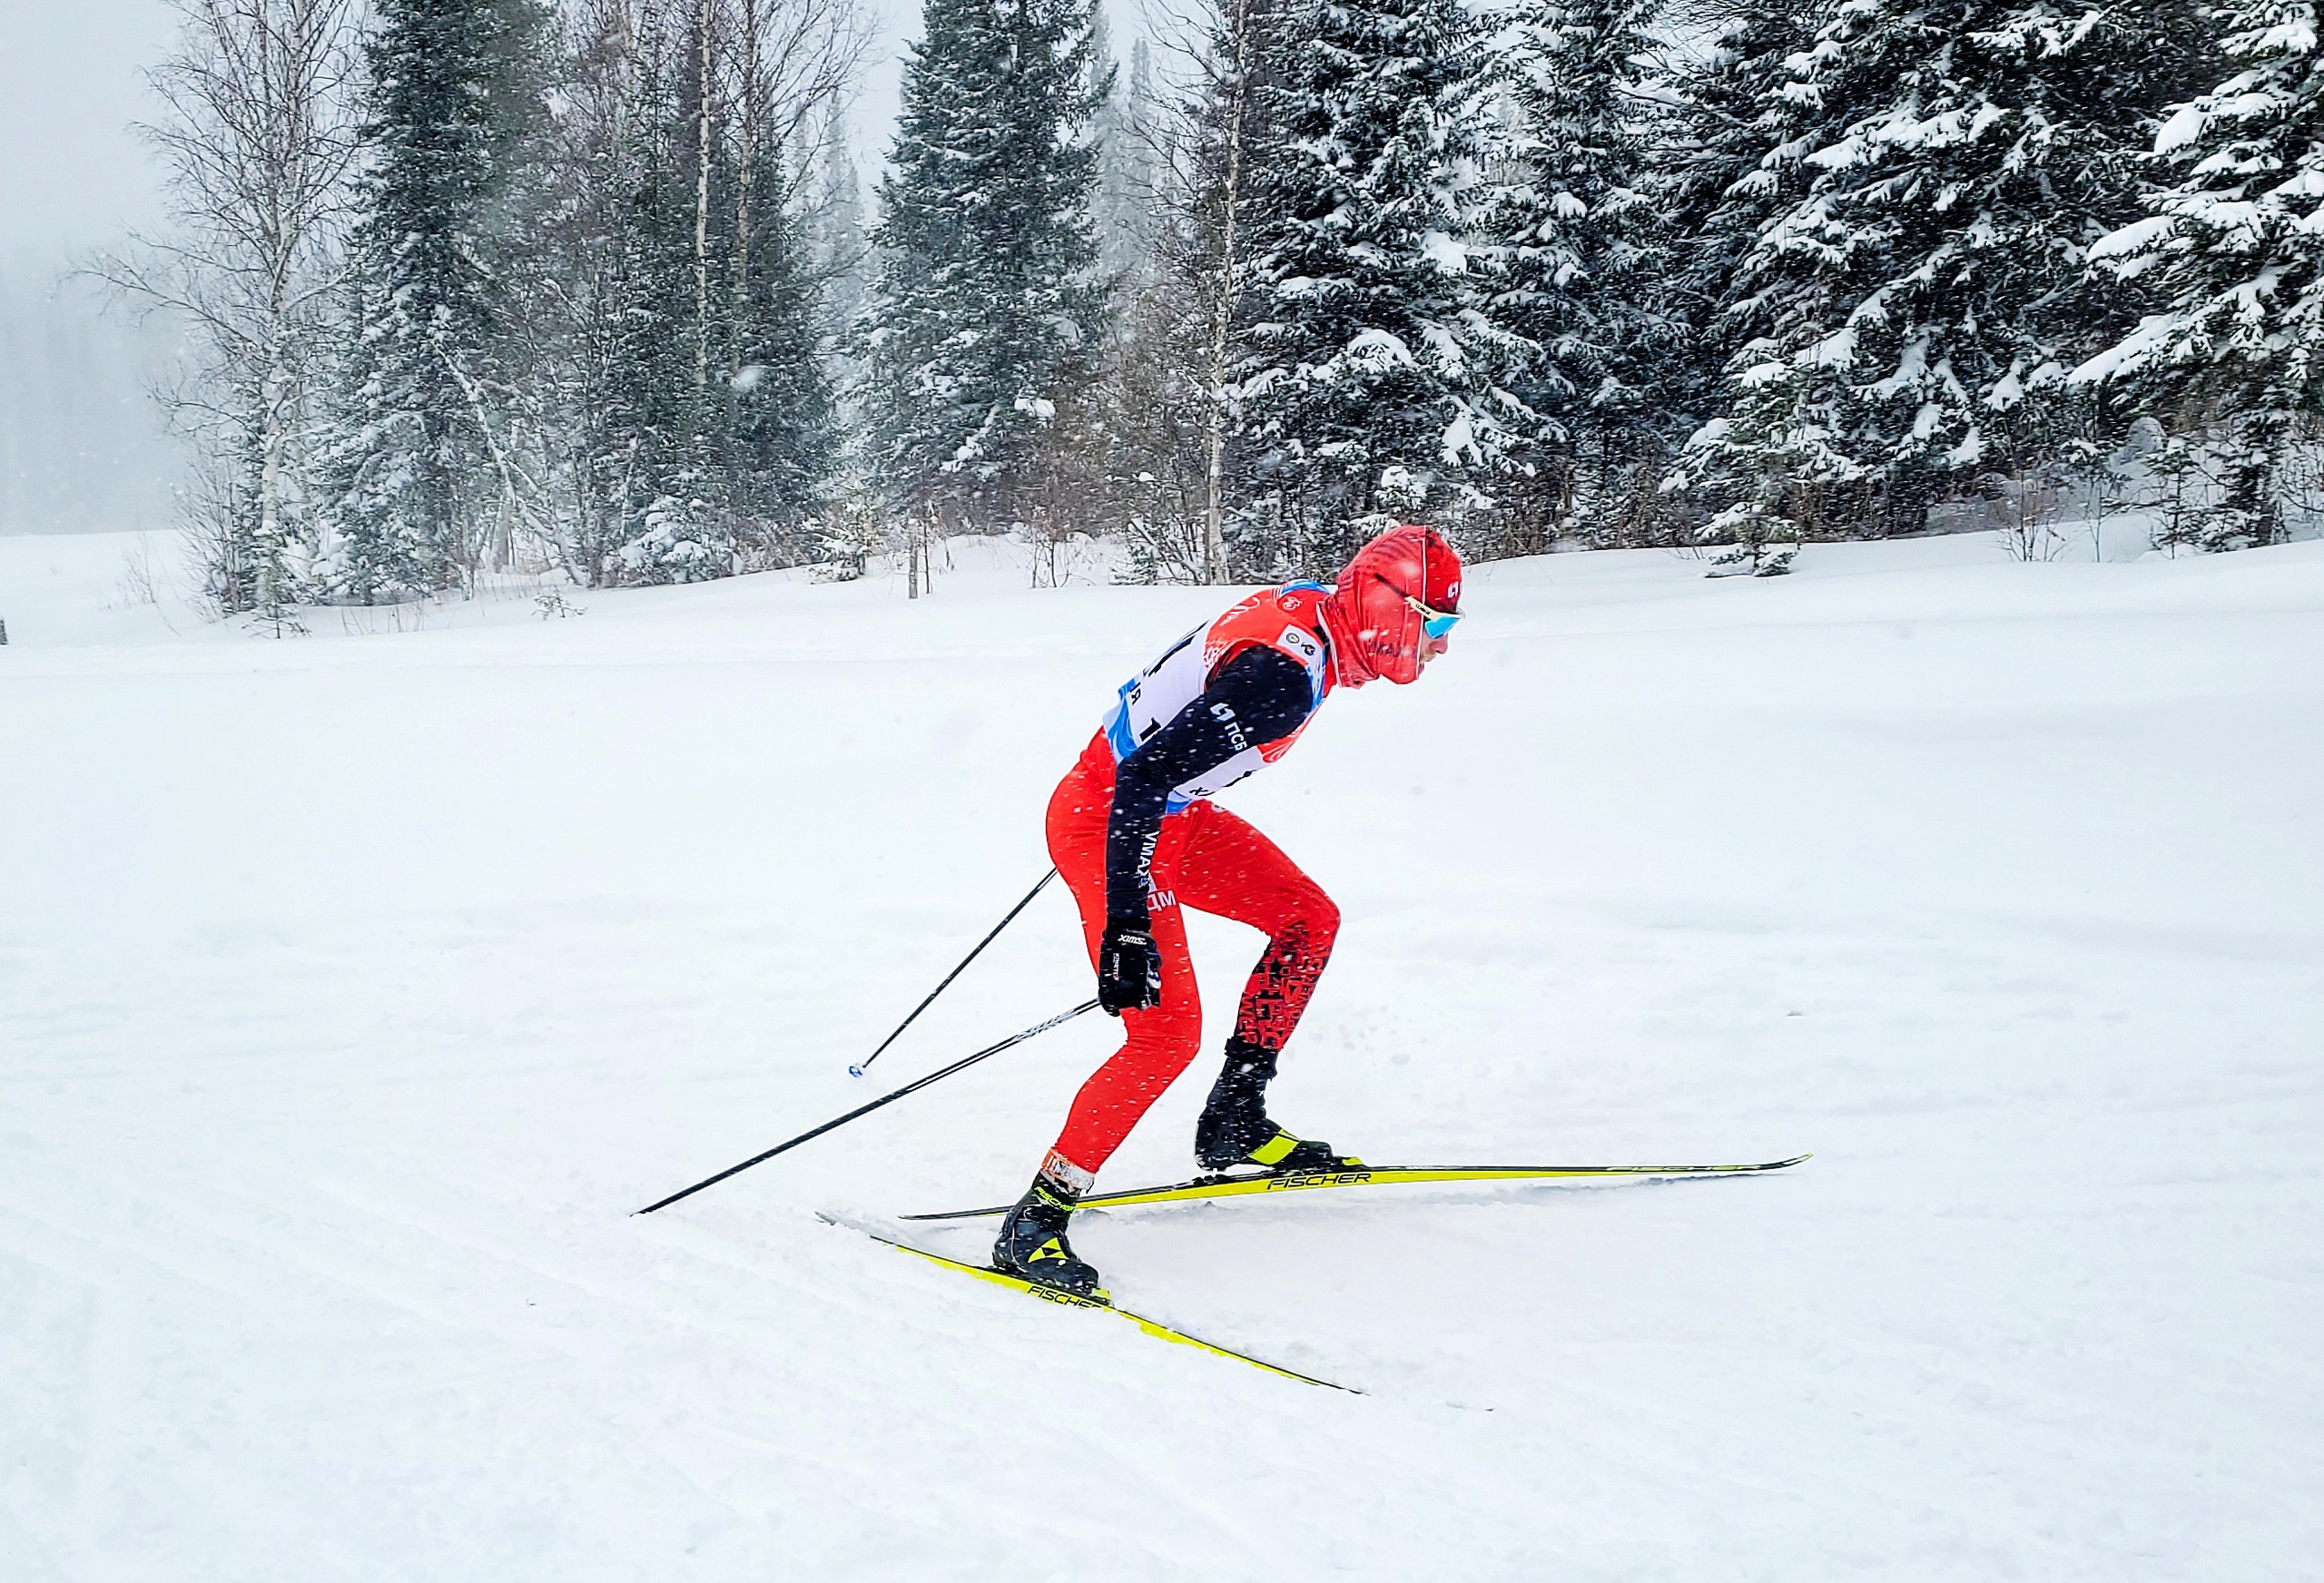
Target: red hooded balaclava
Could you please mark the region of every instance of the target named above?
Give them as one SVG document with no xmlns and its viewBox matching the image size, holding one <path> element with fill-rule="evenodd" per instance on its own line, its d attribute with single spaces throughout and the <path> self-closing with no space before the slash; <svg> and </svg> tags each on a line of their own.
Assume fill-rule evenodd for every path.
<svg viewBox="0 0 2324 1583">
<path fill-rule="evenodd" d="M 1423 630 L 1423 617 L 1409 603 L 1413 597 L 1433 610 L 1449 614 L 1458 610 L 1462 570 L 1459 556 L 1437 531 L 1423 525 L 1400 525 L 1383 533 L 1364 546 L 1340 574 L 1335 590 L 1322 605 L 1340 684 L 1354 687 L 1380 676 L 1398 684 L 1410 684 L 1421 673 L 1423 646 L 1430 644 Z M 1432 647 L 1431 658 L 1443 647 L 1440 639 Z"/>
</svg>

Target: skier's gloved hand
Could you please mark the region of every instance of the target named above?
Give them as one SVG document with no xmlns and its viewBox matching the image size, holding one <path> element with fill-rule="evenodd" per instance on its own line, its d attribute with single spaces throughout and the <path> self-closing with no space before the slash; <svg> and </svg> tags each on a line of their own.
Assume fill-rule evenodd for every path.
<svg viewBox="0 0 2324 1583">
<path fill-rule="evenodd" d="M 1101 1008 L 1109 1015 L 1118 1016 L 1126 1010 L 1151 1008 L 1160 1003 L 1161 957 L 1152 939 L 1147 920 L 1109 917 L 1103 931 L 1098 962 L 1098 996 Z"/>
</svg>

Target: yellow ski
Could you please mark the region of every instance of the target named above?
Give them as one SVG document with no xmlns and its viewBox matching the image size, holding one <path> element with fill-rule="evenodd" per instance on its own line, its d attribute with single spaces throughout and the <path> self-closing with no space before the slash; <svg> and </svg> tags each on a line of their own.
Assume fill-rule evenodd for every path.
<svg viewBox="0 0 2324 1583">
<path fill-rule="evenodd" d="M 1787 1168 L 1812 1157 L 1806 1154 L 1787 1159 L 1759 1163 L 1711 1165 L 1391 1167 L 1358 1166 L 1343 1170 L 1252 1173 L 1199 1177 L 1182 1184 L 1088 1195 L 1079 1201 L 1081 1209 L 1118 1207 L 1312 1190 L 1413 1184 L 1610 1177 L 1675 1177 L 1760 1174 Z M 1011 1205 L 1005 1205 L 901 1216 L 908 1221 L 938 1221 L 1004 1214 Z"/>
<path fill-rule="evenodd" d="M 1312 1385 L 1358 1394 L 1364 1392 L 1293 1371 L 1206 1341 L 1113 1304 L 1102 1292 L 1096 1297 L 1085 1297 L 1035 1283 L 986 1266 L 975 1265 L 946 1257 L 851 1224 L 847 1229 L 855 1230 L 885 1245 L 984 1281 L 1021 1291 L 1047 1302 L 1068 1307 L 1093 1309 L 1109 1313 L 1132 1322 L 1149 1336 L 1239 1362 L 1263 1371 Z M 820 1217 L 835 1226 L 846 1224 L 827 1215 Z"/>
</svg>

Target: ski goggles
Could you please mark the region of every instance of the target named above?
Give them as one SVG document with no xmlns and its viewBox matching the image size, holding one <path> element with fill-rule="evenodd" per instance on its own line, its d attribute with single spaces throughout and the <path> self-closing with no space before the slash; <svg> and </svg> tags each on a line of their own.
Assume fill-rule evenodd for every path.
<svg viewBox="0 0 2324 1583">
<path fill-rule="evenodd" d="M 1416 596 L 1407 595 L 1407 604 L 1422 616 L 1424 634 L 1431 641 L 1441 641 L 1446 638 L 1462 618 L 1461 613 L 1438 611 L 1427 605 Z"/>
</svg>

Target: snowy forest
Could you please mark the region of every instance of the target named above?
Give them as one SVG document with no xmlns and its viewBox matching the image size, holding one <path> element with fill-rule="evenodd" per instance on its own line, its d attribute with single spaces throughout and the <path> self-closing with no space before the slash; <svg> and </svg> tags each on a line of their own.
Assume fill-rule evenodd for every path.
<svg viewBox="0 0 2324 1583">
<path fill-rule="evenodd" d="M 0 75 L 0 1583 L 2317 1583 L 2324 1575 L 2324 59 L 2312 0 L 10 0 Z"/>
<path fill-rule="evenodd" d="M 1114 536 L 1146 578 L 1196 584 L 1329 573 L 1383 516 L 1429 519 L 1477 558 L 1625 545 L 1699 548 L 1718 572 L 1779 573 L 1802 542 L 1993 528 L 2028 559 L 2053 554 L 2058 522 L 2138 512 L 2159 547 L 2217 552 L 2313 536 L 2324 517 L 2318 419 L 2324 103 L 2311 5 L 1818 0 L 1777 8 L 1657 0 L 1236 0 L 1213 12 L 1152 14 L 1124 52 L 1092 0 L 928 0 L 888 146 L 855 146 L 847 111 L 874 33 L 848 0 L 189 0 L 146 135 L 168 162 L 172 223 L 92 263 L 115 291 L 185 324 L 200 355 L 162 397 L 198 460 L 184 501 L 208 601 L 223 613 L 459 592 L 489 567 L 558 568 L 582 585 L 684 582 L 804 564 L 841 577 L 939 534 Z"/>
</svg>

